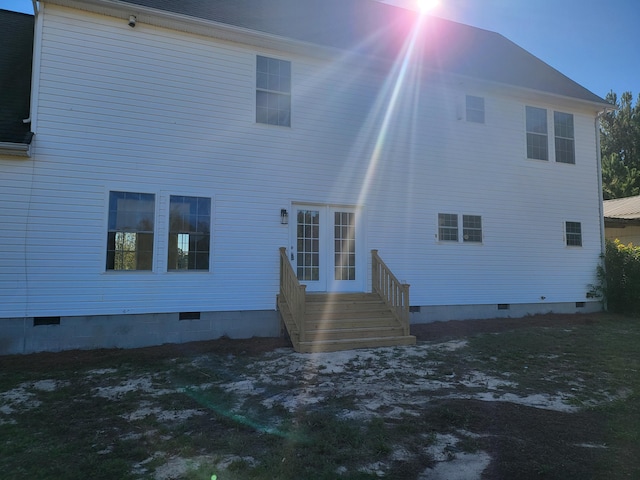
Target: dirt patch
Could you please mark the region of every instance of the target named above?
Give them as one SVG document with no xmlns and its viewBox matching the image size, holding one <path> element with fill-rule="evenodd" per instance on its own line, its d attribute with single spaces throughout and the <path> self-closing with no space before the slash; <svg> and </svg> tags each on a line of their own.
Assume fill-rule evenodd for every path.
<svg viewBox="0 0 640 480">
<path fill-rule="evenodd" d="M 425 479 L 471 480 L 513 478 L 592 478 L 592 471 L 608 453 L 606 419 L 588 408 L 633 394 L 617 384 L 604 385 L 602 391 L 592 388 L 601 372 L 580 371 L 582 362 L 571 363 L 575 329 L 598 324 L 602 317 L 595 315 L 549 315 L 515 319 L 438 322 L 411 327 L 419 343 L 410 347 L 395 347 L 312 354 L 296 354 L 285 339 L 220 340 L 128 350 L 81 351 L 0 357 L 0 371 L 16 376 L 0 394 L 0 425 L 19 427 L 34 411 L 43 416 L 50 405 L 58 416 L 68 408 L 67 423 L 54 426 L 72 434 L 83 431 L 94 440 L 89 450 L 103 462 L 118 455 L 129 459 L 130 473 L 141 478 L 177 479 L 191 472 L 250 472 L 257 468 L 277 472 L 309 469 L 316 458 L 332 458 L 336 478 L 353 476 Z M 514 348 L 513 356 L 502 344 L 481 343 L 495 336 L 472 337 L 480 333 L 498 333 L 536 327 L 554 329 L 552 339 L 546 337 L 524 354 Z M 76 405 L 69 405 L 59 392 L 66 392 Z M 304 457 L 317 448 L 317 457 Z M 55 371 L 66 375 L 62 380 L 55 377 Z M 113 417 L 104 417 L 102 412 L 113 412 Z"/>
</svg>

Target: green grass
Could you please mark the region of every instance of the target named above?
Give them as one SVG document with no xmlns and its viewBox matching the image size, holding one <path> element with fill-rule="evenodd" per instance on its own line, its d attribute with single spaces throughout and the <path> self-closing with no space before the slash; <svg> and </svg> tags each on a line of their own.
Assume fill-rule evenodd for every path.
<svg viewBox="0 0 640 480">
<path fill-rule="evenodd" d="M 493 460 L 482 478 L 561 479 L 640 478 L 640 320 L 602 315 L 592 323 L 567 327 L 527 328 L 496 334 L 483 334 L 468 338 L 468 346 L 454 350 L 426 349 L 407 359 L 408 370 L 394 372 L 392 360 L 404 350 L 393 350 L 376 359 L 354 360 L 344 375 L 370 370 L 365 382 L 389 382 L 400 377 L 407 386 L 415 387 L 425 380 L 449 381 L 450 387 L 440 396 L 416 389 L 414 412 L 389 417 L 385 408 L 361 417 L 345 415 L 369 397 L 357 391 L 327 395 L 316 402 L 292 411 L 277 403 L 269 409 L 264 402 L 292 390 L 303 392 L 315 382 L 331 381 L 338 386 L 348 378 L 319 367 L 313 380 L 280 378 L 278 383 L 258 382 L 252 395 L 242 397 L 222 386 L 253 373 L 258 359 L 211 354 L 195 360 L 187 354 L 165 358 L 151 351 L 97 352 L 95 360 L 75 360 L 68 354 L 25 357 L 21 359 L 0 358 L 0 472 L 12 479 L 151 479 L 176 458 L 187 459 L 181 478 L 209 480 L 214 473 L 219 480 L 282 479 L 374 479 L 381 470 L 386 478 L 412 479 L 435 464 L 427 449 L 440 434 L 453 434 L 460 440 L 452 452 L 487 452 Z M 478 373 L 508 382 L 492 391 L 494 395 L 565 394 L 577 412 L 550 411 L 514 403 L 479 401 L 472 396 L 483 388 L 464 385 Z M 122 386 L 132 379 L 150 379 L 152 389 L 139 388 L 110 399 L 97 395 L 102 389 Z M 162 421 L 158 412 L 195 412 L 199 413 Z M 37 388 L 34 382 L 56 379 L 59 383 L 52 391 Z M 88 374 L 97 368 L 116 368 L 116 372 Z"/>
</svg>

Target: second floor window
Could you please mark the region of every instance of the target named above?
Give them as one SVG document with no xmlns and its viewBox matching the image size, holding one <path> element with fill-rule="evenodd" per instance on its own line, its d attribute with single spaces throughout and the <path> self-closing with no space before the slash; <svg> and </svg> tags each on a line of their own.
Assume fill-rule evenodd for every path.
<svg viewBox="0 0 640 480">
<path fill-rule="evenodd" d="M 554 112 L 555 150 L 556 162 L 575 164 L 574 132 L 574 122 L 573 115 L 571 114 L 559 112 Z"/>
<path fill-rule="evenodd" d="M 526 124 L 527 146 L 527 158 L 531 159 L 548 160 L 548 141 L 547 118 L 547 110 L 541 108 L 526 106 Z"/>
<path fill-rule="evenodd" d="M 468 95 L 466 97 L 466 121 L 470 122 L 479 123 L 485 123 L 485 102 L 483 97 L 480 97 Z"/>
<path fill-rule="evenodd" d="M 256 77 L 256 122 L 273 125 L 291 127 L 291 62 L 263 56 L 257 56 Z"/>
</svg>

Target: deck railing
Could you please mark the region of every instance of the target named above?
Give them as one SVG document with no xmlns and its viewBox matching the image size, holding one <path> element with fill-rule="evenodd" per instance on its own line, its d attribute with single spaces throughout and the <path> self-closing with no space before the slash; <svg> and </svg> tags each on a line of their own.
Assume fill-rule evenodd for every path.
<svg viewBox="0 0 640 480">
<path fill-rule="evenodd" d="M 372 250 L 372 291 L 379 294 L 385 302 L 392 310 L 394 314 L 402 326 L 404 331 L 404 335 L 409 335 L 410 328 L 409 299 L 409 284 L 401 283 L 381 259 L 378 254 L 378 250 Z"/>
<path fill-rule="evenodd" d="M 306 285 L 301 285 L 288 259 L 285 247 L 280 247 L 280 295 L 282 295 L 288 306 L 299 335 L 298 342 L 305 342 L 305 324 L 304 320 L 305 312 L 305 303 Z"/>
</svg>

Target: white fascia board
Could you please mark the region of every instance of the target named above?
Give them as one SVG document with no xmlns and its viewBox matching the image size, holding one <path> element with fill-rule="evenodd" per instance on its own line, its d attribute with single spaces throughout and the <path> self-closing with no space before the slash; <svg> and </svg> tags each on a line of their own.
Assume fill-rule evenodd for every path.
<svg viewBox="0 0 640 480">
<path fill-rule="evenodd" d="M 334 58 L 339 55 L 344 55 L 344 51 L 336 48 L 328 47 L 250 29 L 185 15 L 122 2 L 117 0 L 41 0 L 41 3 L 47 3 L 92 12 L 122 19 L 127 24 L 130 15 L 135 15 L 137 20 L 138 24 L 147 24 L 179 31 L 270 49 L 316 56 L 327 58 Z"/>
</svg>

